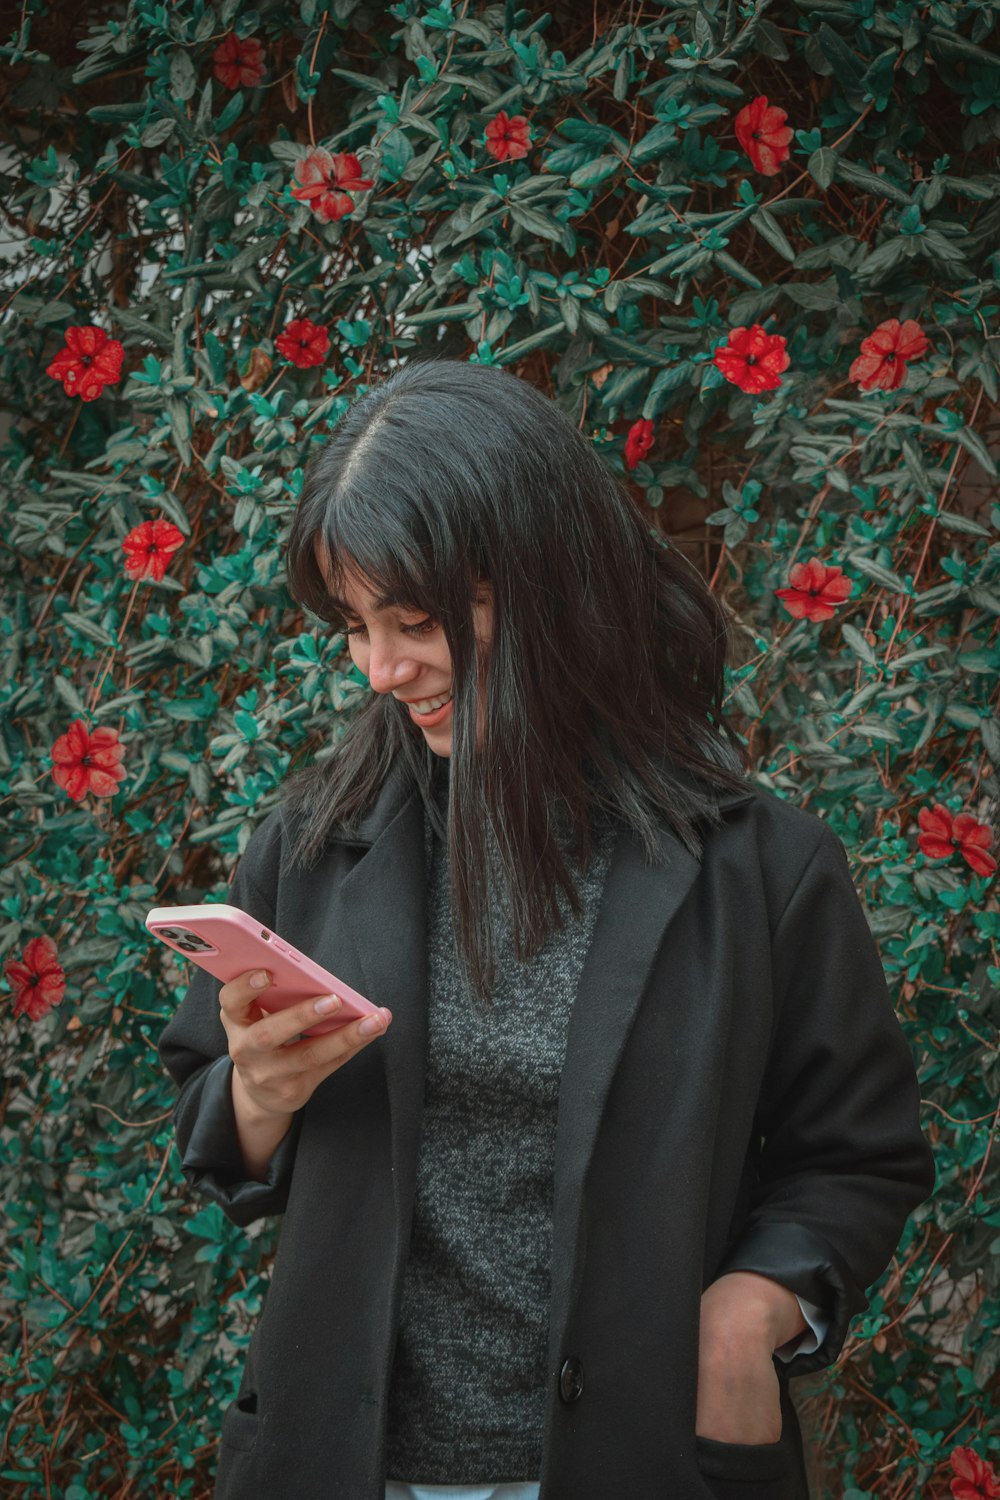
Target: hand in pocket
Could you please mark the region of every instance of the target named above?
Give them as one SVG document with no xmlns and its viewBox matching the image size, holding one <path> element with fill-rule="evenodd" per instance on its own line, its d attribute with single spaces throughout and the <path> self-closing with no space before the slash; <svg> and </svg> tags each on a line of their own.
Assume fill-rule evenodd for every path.
<svg viewBox="0 0 1000 1500">
<path fill-rule="evenodd" d="M 778 1376 L 774 1367 L 770 1342 L 766 1337 L 756 1336 L 734 1324 L 703 1318 L 700 1338 L 696 1426 L 697 1435 L 721 1442 L 748 1444 L 768 1444 L 780 1441 L 783 1424 Z"/>
</svg>

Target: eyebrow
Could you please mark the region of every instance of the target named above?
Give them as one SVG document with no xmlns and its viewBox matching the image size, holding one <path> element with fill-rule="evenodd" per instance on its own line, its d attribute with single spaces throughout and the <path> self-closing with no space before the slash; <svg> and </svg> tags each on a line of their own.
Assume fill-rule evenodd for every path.
<svg viewBox="0 0 1000 1500">
<path fill-rule="evenodd" d="M 390 592 L 376 596 L 375 605 L 376 612 L 380 613 L 387 609 L 395 607 L 409 607 Z M 355 615 L 359 613 L 344 600 L 331 594 L 329 600 L 334 609 L 345 615 Z"/>
</svg>

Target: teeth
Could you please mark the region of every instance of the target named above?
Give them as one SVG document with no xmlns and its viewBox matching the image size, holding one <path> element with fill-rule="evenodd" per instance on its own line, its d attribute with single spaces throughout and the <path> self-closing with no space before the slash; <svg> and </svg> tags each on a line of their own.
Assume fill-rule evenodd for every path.
<svg viewBox="0 0 1000 1500">
<path fill-rule="evenodd" d="M 441 706 L 451 698 L 452 694 L 449 693 L 432 700 L 427 700 L 413 703 L 412 706 L 416 711 L 422 714 L 427 713 Z"/>
</svg>

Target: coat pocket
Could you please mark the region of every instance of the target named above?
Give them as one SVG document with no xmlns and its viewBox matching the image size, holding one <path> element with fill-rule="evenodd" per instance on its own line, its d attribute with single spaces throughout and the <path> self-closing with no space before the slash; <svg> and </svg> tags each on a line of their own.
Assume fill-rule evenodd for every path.
<svg viewBox="0 0 1000 1500">
<path fill-rule="evenodd" d="M 227 1408 L 223 1415 L 220 1433 L 220 1443 L 225 1446 L 248 1452 L 253 1449 L 257 1439 L 259 1420 L 257 1409 L 257 1392 L 250 1391 L 236 1398 Z"/>
<path fill-rule="evenodd" d="M 698 1466 L 712 1493 L 720 1500 L 794 1500 L 798 1493 L 792 1456 L 784 1439 L 766 1444 L 749 1444 L 722 1442 L 695 1434 Z"/>
</svg>

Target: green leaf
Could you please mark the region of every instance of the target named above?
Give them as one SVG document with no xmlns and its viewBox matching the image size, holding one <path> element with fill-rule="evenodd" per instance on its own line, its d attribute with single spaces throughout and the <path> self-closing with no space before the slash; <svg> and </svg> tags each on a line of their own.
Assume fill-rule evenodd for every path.
<svg viewBox="0 0 1000 1500">
<path fill-rule="evenodd" d="M 143 147 L 151 148 L 164 144 L 174 133 L 177 124 L 172 117 L 164 116 L 154 121 L 145 128 L 141 136 L 141 143 Z"/>
<path fill-rule="evenodd" d="M 52 679 L 52 684 L 56 697 L 62 701 L 73 715 L 77 715 L 84 719 L 88 718 L 88 711 L 81 695 L 70 679 L 57 672 Z"/>
<path fill-rule="evenodd" d="M 439 306 L 412 312 L 401 311 L 399 317 L 408 325 L 415 326 L 432 325 L 462 320 L 481 311 L 479 300 Z"/>
<path fill-rule="evenodd" d="M 380 78 L 371 73 L 366 73 L 335 67 L 329 67 L 325 70 L 327 75 L 340 78 L 357 90 L 373 94 L 381 93 L 386 86 L 384 78 Z"/>
<path fill-rule="evenodd" d="M 710 252 L 711 256 L 720 267 L 747 284 L 755 288 L 761 288 L 762 283 L 750 270 L 725 251 L 718 250 Z"/>
<path fill-rule="evenodd" d="M 238 89 L 230 98 L 215 122 L 215 129 L 217 133 L 223 132 L 231 127 L 239 117 L 242 111 L 244 101 L 242 92 Z"/>
<path fill-rule="evenodd" d="M 785 258 L 791 262 L 795 261 L 797 253 L 771 214 L 760 207 L 752 217 L 751 221 L 764 239 Z"/>
<path fill-rule="evenodd" d="M 961 513 L 950 512 L 938 510 L 935 515 L 936 521 L 947 530 L 987 538 L 991 536 L 991 531 L 972 518 Z"/>
<path fill-rule="evenodd" d="M 560 319 L 529 336 L 503 348 L 496 353 L 497 363 L 508 364 L 538 349 L 551 345 L 557 335 L 565 330 L 565 323 Z"/>
<path fill-rule="evenodd" d="M 956 430 L 954 435 L 957 440 L 977 461 L 984 470 L 992 477 L 997 477 L 997 467 L 984 443 L 977 433 L 965 425 Z"/>
<path fill-rule="evenodd" d="M 64 629 L 69 629 L 101 646 L 106 648 L 114 645 L 114 638 L 106 629 L 90 618 L 76 611 L 65 611 L 60 618 L 60 626 Z"/>
<path fill-rule="evenodd" d="M 382 141 L 382 157 L 380 175 L 387 181 L 393 183 L 400 181 L 414 156 L 414 148 L 408 136 L 402 128 L 396 128 Z"/>
<path fill-rule="evenodd" d="M 936 503 L 936 494 L 932 483 L 924 464 L 922 455 L 917 447 L 908 439 L 903 438 L 901 446 L 904 462 L 914 481 L 924 498 L 932 503 Z"/>
<path fill-rule="evenodd" d="M 572 171 L 569 180 L 572 185 L 579 188 L 587 188 L 597 185 L 613 174 L 621 164 L 620 159 L 613 155 L 602 155 Z"/>
<path fill-rule="evenodd" d="M 895 592 L 905 595 L 907 591 L 905 582 L 898 574 L 889 568 L 862 554 L 850 553 L 847 558 L 852 566 L 872 579 Z"/>
<path fill-rule="evenodd" d="M 186 50 L 178 49 L 172 56 L 169 69 L 170 84 L 172 92 L 179 100 L 185 101 L 191 98 L 197 85 L 197 76 L 189 54 Z"/>
<path fill-rule="evenodd" d="M 901 736 L 899 730 L 888 720 L 863 718 L 851 723 L 850 728 L 852 733 L 859 734 L 868 739 L 881 742 L 897 744 L 901 742 Z"/>
<path fill-rule="evenodd" d="M 260 734 L 260 727 L 254 715 L 244 710 L 237 710 L 234 715 L 234 724 L 244 740 L 251 742 L 256 741 Z"/>
<path fill-rule="evenodd" d="M 673 146 L 677 145 L 677 126 L 670 122 L 662 122 L 653 127 L 632 149 L 629 154 L 630 163 L 639 166 L 663 155 Z"/>
<path fill-rule="evenodd" d="M 877 665 L 878 659 L 875 652 L 862 633 L 854 626 L 845 621 L 841 627 L 841 634 L 861 660 L 872 666 Z"/>
<path fill-rule="evenodd" d="M 727 318 L 730 327 L 744 326 L 761 321 L 771 312 L 782 290 L 787 288 L 773 285 L 758 290 L 752 289 L 738 294 L 729 303 Z"/>
<path fill-rule="evenodd" d="M 868 191 L 897 203 L 904 207 L 911 206 L 911 195 L 898 185 L 888 173 L 878 174 L 842 155 L 838 159 L 837 174 L 838 178 L 849 182 Z"/>
<path fill-rule="evenodd" d="M 764 19 L 759 19 L 755 28 L 753 22 L 760 14 L 759 9 L 745 29 L 747 43 L 751 39 L 759 53 L 780 61 L 788 60 L 790 54 L 782 33 L 778 26 Z"/>
<path fill-rule="evenodd" d="M 654 420 L 668 404 L 668 398 L 674 391 L 685 386 L 693 386 L 691 364 L 687 360 L 673 368 L 659 371 L 653 381 L 642 410 L 642 417 Z"/>
<path fill-rule="evenodd" d="M 509 211 L 514 221 L 530 232 L 551 241 L 560 242 L 563 234 L 563 225 L 550 215 L 540 210 L 528 207 L 511 201 Z"/>
<path fill-rule="evenodd" d="M 172 349 L 173 337 L 171 331 L 162 329 L 126 308 L 116 306 L 113 310 L 113 320 L 124 332 L 135 334 L 143 339 L 154 343 L 160 348 L 169 353 Z"/>
<path fill-rule="evenodd" d="M 219 385 L 224 384 L 226 377 L 228 365 L 228 354 L 212 329 L 206 329 L 204 337 L 204 344 L 209 356 L 213 383 Z"/>
<path fill-rule="evenodd" d="M 639 366 L 632 367 L 626 366 L 613 371 L 605 382 L 600 392 L 600 399 L 605 408 L 609 411 L 620 409 L 630 404 L 644 387 L 648 377 L 646 368 Z"/>
<path fill-rule="evenodd" d="M 821 189 L 825 191 L 830 187 L 836 176 L 838 160 L 838 155 L 832 148 L 821 147 L 809 155 L 807 165 L 808 171 Z"/>
<path fill-rule="evenodd" d="M 192 456 L 190 440 L 191 435 L 190 418 L 186 404 L 175 397 L 168 397 L 165 404 L 177 453 L 186 467 L 192 463 Z"/>
<path fill-rule="evenodd" d="M 829 277 L 826 281 L 818 283 L 796 282 L 785 282 L 781 284 L 780 291 L 798 305 L 810 310 L 827 311 L 842 304 L 843 298 L 835 277 Z"/>
<path fill-rule="evenodd" d="M 582 143 L 576 143 L 561 147 L 558 147 L 545 155 L 544 162 L 547 172 L 553 175 L 557 174 L 565 176 L 590 159 L 590 153 L 588 147 Z"/>
<path fill-rule="evenodd" d="M 123 123 L 137 121 L 145 114 L 147 106 L 142 102 L 135 103 L 113 104 L 92 107 L 85 112 L 87 118 L 95 122 L 114 123 Z"/>
<path fill-rule="evenodd" d="M 856 92 L 860 90 L 865 69 L 862 59 L 848 47 L 841 37 L 827 22 L 823 21 L 816 30 L 816 41 L 823 54 L 832 66 L 832 71 L 837 81 L 845 91 Z"/>
<path fill-rule="evenodd" d="M 618 139 L 624 148 L 624 143 L 609 126 L 598 123 L 575 118 L 570 118 L 560 122 L 557 128 L 560 134 L 570 141 L 598 147 L 604 146 L 614 139 Z"/>
<path fill-rule="evenodd" d="M 881 244 L 861 262 L 856 274 L 866 279 L 874 274 L 880 274 L 896 266 L 906 257 L 907 242 L 902 236 L 896 236 Z"/>
</svg>

